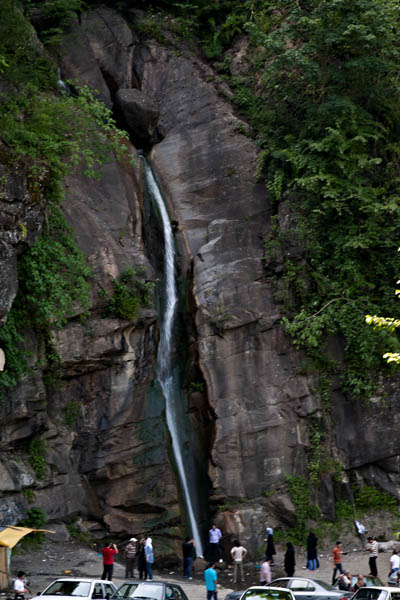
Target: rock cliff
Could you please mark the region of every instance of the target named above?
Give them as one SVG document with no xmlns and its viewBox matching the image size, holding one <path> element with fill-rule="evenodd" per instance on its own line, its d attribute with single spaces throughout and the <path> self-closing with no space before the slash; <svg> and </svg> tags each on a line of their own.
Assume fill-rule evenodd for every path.
<svg viewBox="0 0 400 600">
<path fill-rule="evenodd" d="M 213 69 L 191 52 L 137 36 L 134 27 L 141 14 L 133 11 L 124 18 L 108 7 L 89 10 L 64 34 L 61 64 L 63 78 L 76 77 L 96 89 L 106 105 L 114 105 L 138 148 L 152 148 L 149 157 L 164 194 L 176 234 L 183 323 L 187 346 L 185 375 L 189 392 L 188 417 L 203 441 L 196 449 L 207 463 L 209 492 L 204 488 L 213 515 L 217 504 L 244 503 L 218 517 L 226 533 L 240 534 L 255 551 L 266 519 L 289 526 L 295 524 L 294 509 L 284 484 L 288 474 L 305 475 L 316 450 L 311 440 L 312 417 L 325 430 L 323 456 L 331 458 L 320 476 L 319 502 L 325 516 L 334 517 L 334 498 L 350 494 L 349 482 L 364 481 L 398 496 L 400 443 L 392 432 L 399 419 L 398 385 L 394 380 L 383 389 L 385 404 L 376 399 L 364 404 L 350 403 L 340 390 L 340 382 L 334 382 L 330 409 L 326 409 L 319 379 L 304 369 L 304 356 L 295 350 L 280 324 L 282 310 L 264 264 L 264 241 L 270 227 L 270 211 L 265 185 L 254 181 L 258 153 L 252 140 L 242 132 L 247 129 L 228 101 L 229 91 L 216 83 Z M 142 308 L 134 321 L 104 318 L 104 291 L 111 292 L 113 279 L 129 266 L 144 267 L 150 280 L 159 275 L 160 235 L 144 203 L 143 180 L 135 148 L 136 168 L 114 162 L 106 165 L 100 182 L 89 181 L 77 170 L 65 180 L 67 195 L 63 209 L 93 272 L 91 307 L 86 322 L 74 315 L 62 329 L 54 332 L 54 343 L 60 358 L 58 386 L 48 385 L 37 362 L 41 350 L 33 332 L 27 331 L 25 343 L 32 349 L 32 373 L 6 394 L 1 404 L 0 520 L 14 524 L 27 512 L 29 498 L 46 511 L 50 520 L 68 520 L 80 514 L 94 522 L 90 526 L 101 535 L 104 526 L 114 534 L 154 532 L 165 541 L 164 554 L 174 547 L 185 520 L 165 421 L 164 406 L 153 377 L 159 327 L 156 309 Z M 43 223 L 42 198 L 32 195 L 22 166 L 10 174 L 0 153 L 0 175 L 6 175 L 8 183 L 1 193 L 0 318 L 4 321 L 18 289 L 16 268 L 18 256 L 38 239 Z M 37 479 L 27 447 L 30 440 L 40 438 L 45 444 L 46 474 Z M 332 354 L 341 361 L 340 341 L 333 341 Z M 76 412 L 72 426 L 64 417 L 72 409 Z M 289 217 L 281 209 L 281 227 Z"/>
</svg>

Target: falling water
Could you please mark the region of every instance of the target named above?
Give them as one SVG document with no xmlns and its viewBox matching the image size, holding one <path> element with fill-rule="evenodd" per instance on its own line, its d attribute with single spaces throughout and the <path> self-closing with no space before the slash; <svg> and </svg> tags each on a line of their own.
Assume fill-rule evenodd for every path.
<svg viewBox="0 0 400 600">
<path fill-rule="evenodd" d="M 175 259 L 174 240 L 170 220 L 160 191 L 148 162 L 143 158 L 146 180 L 150 196 L 157 206 L 161 217 L 164 235 L 164 309 L 160 331 L 160 338 L 158 350 L 158 380 L 163 392 L 166 404 L 166 415 L 167 425 L 171 436 L 174 455 L 187 509 L 191 529 L 196 549 L 197 556 L 203 556 L 202 545 L 198 526 L 195 517 L 188 483 L 188 479 L 183 460 L 182 451 L 182 443 L 179 424 L 179 396 L 176 392 L 176 385 L 174 381 L 172 362 L 172 339 L 176 312 L 178 301 L 177 288 L 175 276 Z"/>
</svg>

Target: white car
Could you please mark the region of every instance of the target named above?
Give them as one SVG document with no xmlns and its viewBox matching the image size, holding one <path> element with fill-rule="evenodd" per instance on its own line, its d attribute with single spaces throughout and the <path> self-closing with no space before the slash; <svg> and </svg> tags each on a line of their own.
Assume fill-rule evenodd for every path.
<svg viewBox="0 0 400 600">
<path fill-rule="evenodd" d="M 293 593 L 289 590 L 281 587 L 276 587 L 259 585 L 257 586 L 253 586 L 244 591 L 241 597 L 241 600 L 295 600 Z"/>
<path fill-rule="evenodd" d="M 85 600 L 108 600 L 117 589 L 115 585 L 110 581 L 96 580 L 85 578 L 62 578 L 54 581 L 39 595 L 31 600 L 62 600 L 70 600 L 74 598 Z"/>
<path fill-rule="evenodd" d="M 380 587 L 361 587 L 355 592 L 351 598 L 351 600 L 400 600 L 400 588 L 379 586 Z"/>
</svg>

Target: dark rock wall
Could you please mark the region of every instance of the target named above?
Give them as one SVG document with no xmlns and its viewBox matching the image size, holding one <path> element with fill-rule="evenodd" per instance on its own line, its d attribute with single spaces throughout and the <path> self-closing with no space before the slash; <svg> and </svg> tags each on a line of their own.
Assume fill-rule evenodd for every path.
<svg viewBox="0 0 400 600">
<path fill-rule="evenodd" d="M 207 455 L 211 504 L 235 499 L 250 500 L 249 505 L 218 517 L 226 532 L 241 536 L 254 550 L 264 522 L 269 519 L 291 526 L 295 523 L 293 505 L 283 490 L 286 474 L 306 474 L 310 454 L 309 417 L 324 412 L 316 379 L 300 373 L 303 356 L 294 349 L 280 326 L 281 313 L 265 271 L 263 241 L 270 227 L 270 213 L 265 186 L 254 181 L 257 158 L 255 144 L 240 132 L 242 123 L 224 97 L 229 91 L 215 87 L 213 70 L 184 49 L 180 54 L 153 41 L 139 42 L 134 32 L 134 14 L 129 26 L 115 11 L 104 8 L 89 11 L 65 34 L 61 64 L 63 78 L 76 77 L 96 89 L 110 107 L 118 91 L 137 87 L 141 91 L 140 110 L 143 114 L 143 98 L 147 98 L 152 112 L 149 140 L 154 137 L 157 110 L 156 138 L 161 141 L 154 146 L 149 158 L 165 193 L 179 248 L 179 267 L 188 347 L 187 378 L 203 379 L 207 394 L 193 393 L 189 399 L 191 421 L 204 440 L 202 451 Z M 0 521 L 15 524 L 29 508 L 25 489 L 34 490 L 36 506 L 44 508 L 51 519 L 66 519 L 78 514 L 103 522 L 112 533 L 124 535 L 153 531 L 172 541 L 184 522 L 160 396 L 154 386 L 154 365 L 158 335 L 156 310 L 143 308 L 134 322 L 102 318 L 102 290 L 111 291 L 113 280 L 128 266 L 145 266 L 149 277 L 155 277 L 143 236 L 143 200 L 139 161 L 136 168 L 109 163 L 100 182 L 89 180 L 77 172 L 67 178 L 64 211 L 93 270 L 91 317 L 84 323 L 75 318 L 53 336 L 61 361 L 61 380 L 55 390 L 46 386 L 38 366 L 0 405 Z M 393 433 L 399 414 L 398 387 L 393 383 L 387 389 L 385 403 L 375 398 L 368 405 L 350 403 L 337 389 L 333 395 L 326 452 L 343 465 L 343 490 L 352 481 L 365 481 L 398 495 L 400 442 Z M 4 319 L 17 291 L 16 267 L 17 255 L 35 241 L 42 227 L 42 198 L 31 198 L 23 167 L 9 177 L 9 187 L 1 194 L 0 273 L 0 318 Z M 29 464 L 26 443 L 39 435 L 45 441 L 47 466 L 45 478 L 38 480 Z M 326 515 L 333 517 L 334 490 L 329 473 L 321 481 L 321 505 Z M 76 422 L 72 429 L 65 423 L 65 413 L 74 402 L 79 405 Z M 26 331 L 26 341 L 36 358 L 41 352 L 32 333 Z M 8 169 L 0 154 L 0 175 Z M 28 227 L 22 233 L 17 224 L 22 218 Z M 120 111 L 131 95 L 120 92 L 124 99 Z M 282 491 L 267 498 L 264 492 Z"/>
</svg>

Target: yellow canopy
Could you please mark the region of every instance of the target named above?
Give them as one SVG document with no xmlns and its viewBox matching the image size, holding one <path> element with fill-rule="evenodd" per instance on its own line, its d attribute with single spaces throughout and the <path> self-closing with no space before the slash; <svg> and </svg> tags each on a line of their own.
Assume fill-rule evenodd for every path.
<svg viewBox="0 0 400 600">
<path fill-rule="evenodd" d="M 35 529 L 24 527 L 13 526 L 9 526 L 0 532 L 0 546 L 3 546 L 11 548 L 13 547 L 26 535 L 33 532 L 43 532 L 54 533 L 56 532 L 42 529 Z"/>
</svg>

